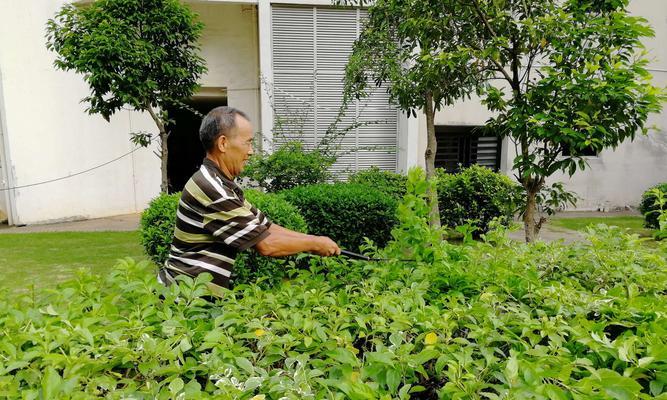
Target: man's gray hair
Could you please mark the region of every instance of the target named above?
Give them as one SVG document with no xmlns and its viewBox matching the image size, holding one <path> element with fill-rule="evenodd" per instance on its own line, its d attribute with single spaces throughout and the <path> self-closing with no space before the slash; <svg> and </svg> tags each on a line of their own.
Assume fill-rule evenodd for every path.
<svg viewBox="0 0 667 400">
<path fill-rule="evenodd" d="M 203 119 L 199 131 L 199 137 L 205 151 L 210 151 L 213 147 L 215 142 L 221 134 L 227 136 L 236 126 L 236 116 L 238 115 L 248 120 L 250 120 L 245 113 L 232 107 L 223 106 L 212 109 Z"/>
</svg>

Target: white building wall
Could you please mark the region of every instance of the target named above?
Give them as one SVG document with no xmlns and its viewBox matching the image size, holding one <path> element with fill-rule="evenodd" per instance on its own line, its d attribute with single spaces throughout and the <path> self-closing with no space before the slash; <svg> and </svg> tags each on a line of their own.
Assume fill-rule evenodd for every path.
<svg viewBox="0 0 667 400">
<path fill-rule="evenodd" d="M 201 85 L 205 87 L 227 87 L 228 105 L 239 109 L 247 113 L 253 123 L 256 131 L 260 131 L 260 104 L 259 55 L 257 9 L 256 5 L 246 4 L 234 4 L 214 2 L 190 4 L 191 9 L 198 14 L 205 27 L 200 43 L 203 56 L 207 62 L 208 72 L 200 81 Z"/>
<path fill-rule="evenodd" d="M 5 1 L 0 3 L 0 61 L 2 95 L 4 108 L 0 112 L 4 117 L 4 133 L 8 150 L 8 171 L 15 186 L 22 186 L 70 175 L 107 162 L 132 150 L 129 133 L 133 131 L 156 131 L 149 117 L 125 111 L 114 116 L 109 124 L 98 116 L 88 116 L 79 100 L 88 94 L 88 89 L 81 76 L 56 70 L 52 65 L 55 56 L 46 50 L 44 37 L 46 21 L 65 3 L 61 0 L 38 1 Z M 90 172 L 64 180 L 15 190 L 11 193 L 15 206 L 12 223 L 19 224 L 106 216 L 140 211 L 159 191 L 160 172 L 158 158 L 153 155 L 151 149 L 142 149 L 113 163 Z"/>
<path fill-rule="evenodd" d="M 12 213 L 10 211 L 10 200 L 8 188 L 11 186 L 7 172 L 7 167 L 5 145 L 5 140 L 4 129 L 5 131 L 3 116 L 4 111 L 3 98 L 3 94 L 1 82 L 2 71 L 0 69 L 0 223 L 4 223 Z"/>
<path fill-rule="evenodd" d="M 656 130 L 650 130 L 647 136 L 639 134 L 633 142 L 627 141 L 614 150 L 610 149 L 601 152 L 598 157 L 588 157 L 590 167 L 584 171 L 575 173 L 571 178 L 565 174 L 554 175 L 550 182 L 562 181 L 567 183 L 567 188 L 578 194 L 581 198 L 576 207 L 580 210 L 612 210 L 628 206 L 633 207 L 637 206 L 644 191 L 655 184 L 667 181 L 667 104 L 663 104 L 663 113 L 650 116 L 647 127 L 655 126 Z M 651 61 L 648 67 L 654 78 L 654 85 L 667 88 L 667 47 L 664 43 L 667 38 L 667 2 L 660 0 L 633 0 L 630 5 L 630 9 L 634 14 L 646 18 L 655 31 L 655 37 L 645 41 L 645 46 L 649 52 L 648 56 Z"/>
<path fill-rule="evenodd" d="M 89 116 L 80 100 L 88 94 L 88 88 L 81 76 L 70 72 L 56 71 L 53 66 L 54 55 L 45 48 L 45 23 L 65 4 L 66 0 L 0 2 L 0 73 L 3 108 L 0 112 L 5 118 L 4 133 L 7 144 L 7 170 L 12 186 L 23 186 L 71 175 L 114 159 L 132 150 L 129 133 L 139 131 L 155 132 L 156 128 L 149 116 L 127 111 L 118 112 L 109 123 L 98 116 Z M 150 149 L 141 149 L 121 159 L 91 172 L 55 182 L 13 190 L 8 193 L 15 205 L 12 223 L 23 224 L 100 217 L 141 211 L 159 193 L 160 175 L 159 160 Z M 206 25 L 200 45 L 209 70 L 200 83 L 205 87 L 227 87 L 228 104 L 246 112 L 259 130 L 259 65 L 256 6 L 216 2 L 190 4 Z M 9 209 L 4 193 L 0 193 L 0 211 Z"/>
<path fill-rule="evenodd" d="M 106 162 L 130 151 L 129 132 L 142 130 L 154 132 L 153 122 L 146 116 L 126 111 L 119 113 L 108 123 L 98 116 L 88 116 L 79 102 L 89 92 L 80 75 L 55 70 L 52 65 L 54 56 L 45 49 L 44 25 L 66 0 L 0 2 L 0 95 L 2 99 L 0 113 L 4 118 L 6 174 L 13 185 L 21 186 L 70 175 Z M 127 157 L 91 172 L 57 182 L 14 190 L 10 193 L 15 224 L 32 223 L 68 219 L 97 217 L 139 211 L 159 192 L 159 161 L 149 149 L 141 149 Z M 247 112 L 258 130 L 262 129 L 260 120 L 271 120 L 260 112 L 259 47 L 261 42 L 264 55 L 270 48 L 269 18 L 265 18 L 259 28 L 256 3 L 267 12 L 269 0 L 253 2 L 197 1 L 190 4 L 206 25 L 202 42 L 202 52 L 210 69 L 201 82 L 204 87 L 227 87 L 228 103 Z M 650 119 L 662 131 L 623 145 L 615 151 L 606 151 L 591 161 L 591 169 L 577 174 L 567 184 L 584 198 L 579 208 L 613 207 L 636 204 L 642 191 L 652 184 L 667 180 L 667 111 Z M 660 45 L 667 36 L 667 3 L 660 0 L 644 1 L 634 0 L 631 7 L 636 13 L 647 17 L 656 31 L 656 38 L 647 42 L 654 60 L 650 66 L 658 85 L 667 85 L 667 47 Z M 426 144 L 425 121 L 422 114 L 416 119 L 401 119 L 399 169 L 404 170 L 413 164 L 422 165 Z M 478 101 L 471 100 L 453 107 L 448 107 L 436 114 L 436 124 L 481 125 L 491 116 Z M 501 168 L 507 171 L 513 157 L 513 151 L 506 141 Z M 294 0 L 280 3 L 330 4 L 323 0 Z M 6 196 L 0 196 L 0 208 L 10 209 Z M 259 39 L 258 30 L 265 35 Z"/>
</svg>

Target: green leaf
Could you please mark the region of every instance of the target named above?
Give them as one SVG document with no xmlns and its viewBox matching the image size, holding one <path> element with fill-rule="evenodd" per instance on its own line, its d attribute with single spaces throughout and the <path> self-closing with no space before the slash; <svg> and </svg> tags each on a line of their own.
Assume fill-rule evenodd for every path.
<svg viewBox="0 0 667 400">
<path fill-rule="evenodd" d="M 38 309 L 41 313 L 53 316 L 57 316 L 59 315 L 57 311 L 56 312 L 52 304 L 48 304 L 45 308 Z"/>
<path fill-rule="evenodd" d="M 653 396 L 656 396 L 662 393 L 664 388 L 665 383 L 663 382 L 659 382 L 655 380 L 654 380 L 650 382 L 649 387 L 650 391 Z"/>
<path fill-rule="evenodd" d="M 411 357 L 413 362 L 419 365 L 422 365 L 431 360 L 437 358 L 440 353 L 438 350 L 434 349 L 424 349 L 419 353 Z"/>
<path fill-rule="evenodd" d="M 332 359 L 343 364 L 348 365 L 354 366 L 358 365 L 359 361 L 354 354 L 350 351 L 346 349 L 342 348 L 338 348 L 338 349 L 331 351 L 326 352 L 326 355 Z"/>
<path fill-rule="evenodd" d="M 62 382 L 62 378 L 58 372 L 54 368 L 48 367 L 42 379 L 42 391 L 45 399 L 53 399 L 59 397 L 58 395 L 60 392 L 60 386 Z"/>
<path fill-rule="evenodd" d="M 641 389 L 641 385 L 632 379 L 622 376 L 616 372 L 608 369 L 594 371 L 594 375 L 598 378 L 601 387 L 604 392 L 612 398 L 620 400 L 628 400 L 636 398 Z"/>
<path fill-rule="evenodd" d="M 252 377 L 247 380 L 246 381 L 244 385 L 244 390 L 247 391 L 251 391 L 261 386 L 263 379 L 259 377 Z"/>
<path fill-rule="evenodd" d="M 185 385 L 183 380 L 182 379 L 177 377 L 177 378 L 171 381 L 168 387 L 169 387 L 169 391 L 173 394 L 177 394 L 178 393 L 183 389 Z"/>
<path fill-rule="evenodd" d="M 236 364 L 244 370 L 249 374 L 253 374 L 254 372 L 254 368 L 252 364 L 247 358 L 241 357 L 235 357 Z"/>
<path fill-rule="evenodd" d="M 209 331 L 204 337 L 203 341 L 206 342 L 219 343 L 224 336 L 225 338 L 225 332 L 221 329 L 214 329 L 216 330 Z"/>
<path fill-rule="evenodd" d="M 561 387 L 551 384 L 544 384 L 544 393 L 548 399 L 557 400 L 570 400 L 567 394 Z"/>
<path fill-rule="evenodd" d="M 187 337 L 184 337 L 180 342 L 179 346 L 181 351 L 183 352 L 187 352 L 188 350 L 192 349 L 193 346 L 192 345 Z"/>
<path fill-rule="evenodd" d="M 518 376 L 519 364 L 517 359 L 515 355 L 512 355 L 508 360 L 505 369 L 505 375 L 508 379 L 510 385 L 515 385 L 518 381 Z"/>
<path fill-rule="evenodd" d="M 387 385 L 391 393 L 396 393 L 397 390 L 402 380 L 402 379 L 401 375 L 399 371 L 395 369 L 389 369 L 388 371 L 387 369 L 386 379 Z"/>
</svg>

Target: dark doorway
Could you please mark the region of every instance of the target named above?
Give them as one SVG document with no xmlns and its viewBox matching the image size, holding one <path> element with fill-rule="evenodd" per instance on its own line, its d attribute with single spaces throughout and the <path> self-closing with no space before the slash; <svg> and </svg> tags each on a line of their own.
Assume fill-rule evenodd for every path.
<svg viewBox="0 0 667 400">
<path fill-rule="evenodd" d="M 435 167 L 444 169 L 448 172 L 455 172 L 472 164 L 476 164 L 487 167 L 495 171 L 499 170 L 502 140 L 495 136 L 483 135 L 481 127 L 473 126 L 436 126 L 437 151 L 436 154 Z"/>
<path fill-rule="evenodd" d="M 180 192 L 194 172 L 200 167 L 205 154 L 200 142 L 198 134 L 202 117 L 215 107 L 227 105 L 227 97 L 196 97 L 184 102 L 188 106 L 202 115 L 198 115 L 190 110 L 178 107 L 174 107 L 168 110 L 169 116 L 173 122 L 166 127 L 170 134 L 168 141 L 168 163 L 169 193 Z"/>
</svg>

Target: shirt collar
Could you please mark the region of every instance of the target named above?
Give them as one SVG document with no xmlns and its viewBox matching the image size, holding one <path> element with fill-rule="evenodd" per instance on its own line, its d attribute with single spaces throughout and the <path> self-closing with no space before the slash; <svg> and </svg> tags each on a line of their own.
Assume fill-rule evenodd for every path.
<svg viewBox="0 0 667 400">
<path fill-rule="evenodd" d="M 217 164 L 208 158 L 204 158 L 203 163 L 208 169 L 213 171 L 224 183 L 230 187 L 235 190 L 240 189 L 234 180 L 230 178 L 219 168 Z"/>
</svg>

